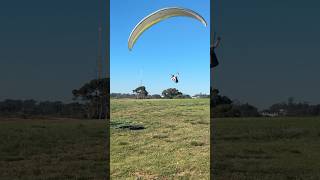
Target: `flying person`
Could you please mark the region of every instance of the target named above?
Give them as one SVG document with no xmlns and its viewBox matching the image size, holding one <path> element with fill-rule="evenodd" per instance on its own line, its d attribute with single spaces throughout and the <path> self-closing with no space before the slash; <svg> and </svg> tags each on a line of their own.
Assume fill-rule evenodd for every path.
<svg viewBox="0 0 320 180">
<path fill-rule="evenodd" d="M 216 41 L 215 43 L 214 41 L 214 45 L 210 47 L 210 68 L 216 67 L 219 63 L 216 55 L 214 49 L 215 51 L 215 48 L 219 47 L 221 41 L 221 37 L 218 37 Z"/>
<path fill-rule="evenodd" d="M 178 79 L 177 75 L 171 75 L 171 80 L 176 83 L 180 82 L 178 80 Z"/>
</svg>

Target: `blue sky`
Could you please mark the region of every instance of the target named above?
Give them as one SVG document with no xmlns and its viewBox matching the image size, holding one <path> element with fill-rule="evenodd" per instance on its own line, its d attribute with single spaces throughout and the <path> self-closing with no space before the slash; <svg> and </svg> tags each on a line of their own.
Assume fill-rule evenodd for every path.
<svg viewBox="0 0 320 180">
<path fill-rule="evenodd" d="M 284 101 L 291 96 L 299 100 L 314 103 L 320 103 L 319 62 L 320 36 L 320 1 L 316 0 L 303 1 L 255 0 L 216 0 L 215 15 L 222 22 L 216 24 L 218 32 L 222 37 L 222 45 L 216 52 L 221 62 L 214 72 L 214 86 L 219 89 L 221 93 L 233 99 L 238 99 L 242 102 L 248 102 L 262 109 L 278 102 Z M 0 8 L 0 20 L 1 24 L 0 33 L 0 101 L 7 98 L 20 99 L 33 98 L 37 100 L 51 100 L 72 101 L 72 90 L 79 87 L 90 80 L 96 78 L 96 64 L 98 49 L 98 19 L 99 1 L 77 0 L 61 0 L 51 1 L 35 0 L 29 1 L 18 0 L 14 1 L 2 1 Z M 168 6 L 183 6 L 197 11 L 209 21 L 209 1 L 198 1 L 162 0 L 156 1 L 128 0 L 124 1 L 111 0 L 111 86 L 113 91 L 129 92 L 140 84 L 141 71 L 143 83 L 151 93 L 160 93 L 164 88 L 175 87 L 186 93 L 191 94 L 209 91 L 209 57 L 209 53 L 205 51 L 209 46 L 209 27 L 205 28 L 201 23 L 193 19 L 185 18 L 174 18 L 158 24 L 146 32 L 137 42 L 132 52 L 127 50 L 127 40 L 131 30 L 138 21 L 146 15 L 160 8 Z M 181 73 L 181 83 L 175 85 L 170 81 L 168 76 L 176 71 Z M 104 17 L 109 17 L 104 4 Z"/>
<path fill-rule="evenodd" d="M 130 93 L 142 83 L 151 94 L 160 94 L 164 89 L 171 88 L 176 88 L 184 93 L 192 95 L 198 93 L 209 93 L 210 80 L 209 63 L 210 28 L 210 4 L 209 0 L 200 2 L 195 0 L 190 1 L 176 0 L 146 1 L 138 0 L 134 1 L 130 0 L 111 0 L 110 25 L 110 66 L 111 92 Z M 145 16 L 161 8 L 174 6 L 182 7 L 191 9 L 197 12 L 205 18 L 208 24 L 205 28 L 200 22 L 194 19 L 183 17 L 178 17 L 170 18 L 155 25 L 143 33 L 136 43 L 132 51 L 129 51 L 127 43 L 130 33 L 136 24 Z M 170 74 L 179 72 L 180 78 L 180 83 L 174 84 L 170 79 Z"/>
</svg>

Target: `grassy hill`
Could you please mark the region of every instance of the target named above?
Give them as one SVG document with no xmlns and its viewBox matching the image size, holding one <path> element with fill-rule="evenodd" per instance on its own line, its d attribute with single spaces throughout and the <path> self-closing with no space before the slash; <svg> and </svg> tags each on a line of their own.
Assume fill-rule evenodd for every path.
<svg viewBox="0 0 320 180">
<path fill-rule="evenodd" d="M 210 146 L 209 137 L 209 99 L 197 99 L 165 100 L 111 100 L 111 116 L 113 129 L 111 127 L 111 176 L 115 179 L 135 178 L 139 177 L 143 179 L 158 178 L 175 178 L 179 177 L 199 179 L 209 179 L 209 150 Z M 122 124 L 144 125 L 145 129 L 137 131 L 119 129 L 114 128 Z"/>
<path fill-rule="evenodd" d="M 121 179 L 139 177 L 147 179 L 158 177 L 165 179 L 177 178 L 194 179 L 208 179 L 209 175 L 209 101 L 205 99 L 186 99 L 182 100 L 112 100 L 112 121 L 113 125 L 111 139 L 111 168 L 112 178 Z M 215 119 L 216 130 L 214 146 L 214 177 L 219 180 L 240 179 L 320 179 L 320 117 L 300 118 L 289 118 L 285 117 L 273 118 L 262 118 L 225 118 Z M 123 130 L 114 128 L 122 124 L 142 124 L 146 129 L 138 131 Z"/>
</svg>

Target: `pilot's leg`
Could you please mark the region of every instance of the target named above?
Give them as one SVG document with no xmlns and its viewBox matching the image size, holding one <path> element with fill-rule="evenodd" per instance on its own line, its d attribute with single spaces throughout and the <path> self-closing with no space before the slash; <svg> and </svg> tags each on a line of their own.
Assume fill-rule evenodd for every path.
<svg viewBox="0 0 320 180">
<path fill-rule="evenodd" d="M 210 58 L 211 60 L 210 64 L 210 68 L 216 67 L 219 63 L 216 55 L 214 51 L 213 50 L 210 54 Z"/>
</svg>

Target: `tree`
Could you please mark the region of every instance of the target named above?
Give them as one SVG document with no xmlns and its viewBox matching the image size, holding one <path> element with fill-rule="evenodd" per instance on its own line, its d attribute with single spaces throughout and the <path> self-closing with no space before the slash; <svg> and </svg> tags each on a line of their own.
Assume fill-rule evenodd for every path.
<svg viewBox="0 0 320 180">
<path fill-rule="evenodd" d="M 247 103 L 243 104 L 235 106 L 234 105 L 234 109 L 236 109 L 239 113 L 240 111 L 240 116 L 243 117 L 256 117 L 260 115 L 257 108 Z"/>
<path fill-rule="evenodd" d="M 295 101 L 294 103 L 294 97 L 289 97 L 288 100 L 288 104 L 289 106 L 294 105 Z"/>
<path fill-rule="evenodd" d="M 219 94 L 219 90 L 215 88 L 211 88 L 211 95 L 213 96 L 217 96 Z"/>
<path fill-rule="evenodd" d="M 102 119 L 109 118 L 109 113 L 107 112 L 109 108 L 109 93 L 110 87 L 109 82 L 109 78 L 105 78 L 103 79 L 96 79 L 92 80 L 88 83 L 84 84 L 81 88 L 73 90 L 72 93 L 74 97 L 75 100 L 79 99 L 86 105 L 87 117 L 89 118 Z"/>
<path fill-rule="evenodd" d="M 239 110 L 235 109 L 231 104 L 220 104 L 216 106 L 211 110 L 212 115 L 215 117 L 240 117 L 240 113 Z"/>
<path fill-rule="evenodd" d="M 211 89 L 211 105 L 214 107 L 218 105 L 225 104 L 231 104 L 233 103 L 231 99 L 226 96 L 223 96 L 219 95 L 219 90 L 217 89 Z"/>
<path fill-rule="evenodd" d="M 159 94 L 155 94 L 150 97 L 153 99 L 161 99 L 161 96 Z"/>
<path fill-rule="evenodd" d="M 212 108 L 211 112 L 214 117 L 254 117 L 259 116 L 259 113 L 257 108 L 247 103 L 246 104 L 242 104 L 237 100 L 236 99 L 234 103 L 229 97 L 219 95 L 219 90 L 217 89 L 212 88 L 211 91 L 211 104 Z"/>
<path fill-rule="evenodd" d="M 139 87 L 134 90 L 133 89 L 133 93 L 137 94 L 136 95 L 136 98 L 141 99 L 143 99 L 147 97 L 148 95 L 148 93 L 145 87 L 146 86 L 141 86 Z"/>
<path fill-rule="evenodd" d="M 47 101 L 43 101 L 45 102 L 40 102 L 38 108 L 40 114 L 43 115 L 55 115 L 57 116 L 61 114 L 62 110 L 63 103 L 59 101 L 53 102 Z"/>
<path fill-rule="evenodd" d="M 179 94 L 179 95 L 172 97 L 175 99 L 189 99 L 192 97 L 190 95 L 184 94 Z"/>
<path fill-rule="evenodd" d="M 166 98 L 171 99 L 176 97 L 179 96 L 184 95 L 180 92 L 179 91 L 179 90 L 175 88 L 171 88 L 164 90 L 162 93 L 162 95 Z"/>
<path fill-rule="evenodd" d="M 0 103 L 0 110 L 1 114 L 5 116 L 10 115 L 16 113 L 21 113 L 23 108 L 23 104 L 22 100 L 15 100 L 8 99 L 4 100 L 4 101 Z"/>
<path fill-rule="evenodd" d="M 37 103 L 36 101 L 32 99 L 27 99 L 29 100 L 24 100 L 22 104 L 23 106 L 22 113 L 25 115 L 31 115 L 36 113 L 37 109 Z"/>
<path fill-rule="evenodd" d="M 46 101 L 38 102 L 32 99 L 24 100 L 14 100 L 8 99 L 4 101 L 0 101 L 0 116 L 5 117 L 17 117 L 27 119 L 31 117 L 31 118 L 35 116 L 56 117 L 79 118 L 85 118 L 85 113 L 84 109 L 85 105 L 84 104 L 76 103 L 64 104 L 63 102 L 57 101 L 52 102 L 48 101 Z"/>
</svg>

